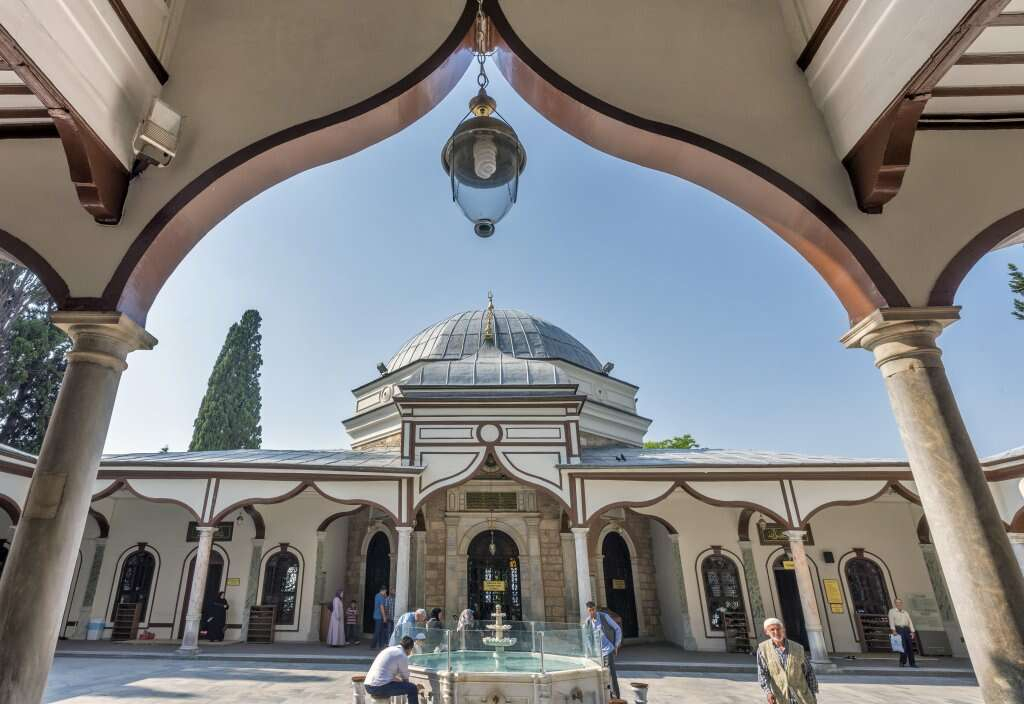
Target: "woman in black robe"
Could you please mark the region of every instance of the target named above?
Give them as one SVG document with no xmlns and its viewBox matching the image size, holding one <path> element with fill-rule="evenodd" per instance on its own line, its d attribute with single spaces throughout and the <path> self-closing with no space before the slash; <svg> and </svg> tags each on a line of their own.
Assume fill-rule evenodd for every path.
<svg viewBox="0 0 1024 704">
<path fill-rule="evenodd" d="M 207 639 L 212 642 L 216 642 L 223 641 L 226 622 L 226 614 L 229 607 L 225 597 L 225 592 L 221 591 L 207 606 L 207 612 L 208 616 L 206 625 Z"/>
</svg>

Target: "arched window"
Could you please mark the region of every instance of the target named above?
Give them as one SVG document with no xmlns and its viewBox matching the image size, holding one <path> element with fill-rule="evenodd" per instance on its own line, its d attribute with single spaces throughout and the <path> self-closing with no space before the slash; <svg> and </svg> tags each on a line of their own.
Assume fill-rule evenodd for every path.
<svg viewBox="0 0 1024 704">
<path fill-rule="evenodd" d="M 856 613 L 861 614 L 885 615 L 891 607 L 891 603 L 883 574 L 877 563 L 867 558 L 857 557 L 851 559 L 846 563 L 845 570 L 850 591 L 852 605 Z"/>
<path fill-rule="evenodd" d="M 705 558 L 701 564 L 702 581 L 704 585 L 710 630 L 724 631 L 724 617 L 726 613 L 746 616 L 739 571 L 735 563 L 724 555 L 712 554 Z"/>
<path fill-rule="evenodd" d="M 153 554 L 142 548 L 126 557 L 122 565 L 121 573 L 111 615 L 111 621 L 115 620 L 118 606 L 122 604 L 141 604 L 139 615 L 140 619 L 145 620 L 147 611 L 147 604 L 156 567 L 156 560 Z"/>
<path fill-rule="evenodd" d="M 276 625 L 294 625 L 296 616 L 299 580 L 299 562 L 297 557 L 292 553 L 282 549 L 267 560 L 264 572 L 263 591 L 261 604 L 265 606 L 276 606 Z"/>
</svg>

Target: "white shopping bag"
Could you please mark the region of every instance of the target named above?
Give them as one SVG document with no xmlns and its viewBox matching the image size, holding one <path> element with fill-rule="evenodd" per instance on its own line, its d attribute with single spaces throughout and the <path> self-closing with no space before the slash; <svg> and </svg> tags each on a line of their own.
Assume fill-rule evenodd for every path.
<svg viewBox="0 0 1024 704">
<path fill-rule="evenodd" d="M 903 653 L 904 649 L 903 642 L 901 636 L 897 634 L 891 634 L 890 637 L 891 650 L 894 652 Z"/>
</svg>

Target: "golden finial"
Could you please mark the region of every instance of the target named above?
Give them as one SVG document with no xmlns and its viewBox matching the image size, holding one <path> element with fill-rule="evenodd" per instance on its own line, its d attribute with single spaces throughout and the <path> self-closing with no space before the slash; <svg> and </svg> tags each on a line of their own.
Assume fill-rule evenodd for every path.
<svg viewBox="0 0 1024 704">
<path fill-rule="evenodd" d="M 485 314 L 483 337 L 483 341 L 494 343 L 493 317 L 494 313 L 493 298 L 493 292 L 489 290 L 488 293 L 488 305 Z"/>
</svg>

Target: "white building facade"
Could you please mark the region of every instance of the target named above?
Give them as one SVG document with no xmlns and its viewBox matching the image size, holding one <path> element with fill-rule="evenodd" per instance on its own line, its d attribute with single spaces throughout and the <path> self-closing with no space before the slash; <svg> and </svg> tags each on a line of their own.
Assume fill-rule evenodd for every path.
<svg viewBox="0 0 1024 704">
<path fill-rule="evenodd" d="M 963 641 L 907 462 L 748 451 L 642 449 L 649 420 L 637 414 L 636 387 L 620 379 L 576 338 L 534 315 L 490 307 L 455 315 L 410 338 L 377 378 L 355 389 L 355 413 L 344 421 L 352 451 L 245 450 L 105 456 L 102 462 L 62 621 L 62 636 L 85 639 L 90 622 L 101 624 L 103 638 L 120 638 L 119 606 L 139 605 L 127 637 L 187 638 L 192 589 L 204 590 L 192 611 L 223 590 L 229 603 L 227 639 L 247 639 L 251 607 L 274 606 L 274 639 L 281 641 L 321 640 L 325 606 L 338 588 L 356 602 L 365 631 L 372 630 L 371 601 L 381 585 L 393 589 L 399 609 L 442 607 L 448 619 L 467 607 L 486 619 L 498 604 L 517 621 L 578 621 L 583 603 L 591 599 L 621 615 L 627 642 L 670 641 L 692 651 L 743 650 L 757 637 L 762 618 L 779 615 L 820 661 L 830 654 L 888 648 L 877 639 L 878 618 L 901 596 L 913 614 L 924 653 L 965 655 Z M 1023 447 L 983 461 L 985 474 L 1020 560 L 1024 561 L 1024 451 Z M 6 449 L 0 459 L 0 558 L 16 538 L 35 458 Z"/>
</svg>

